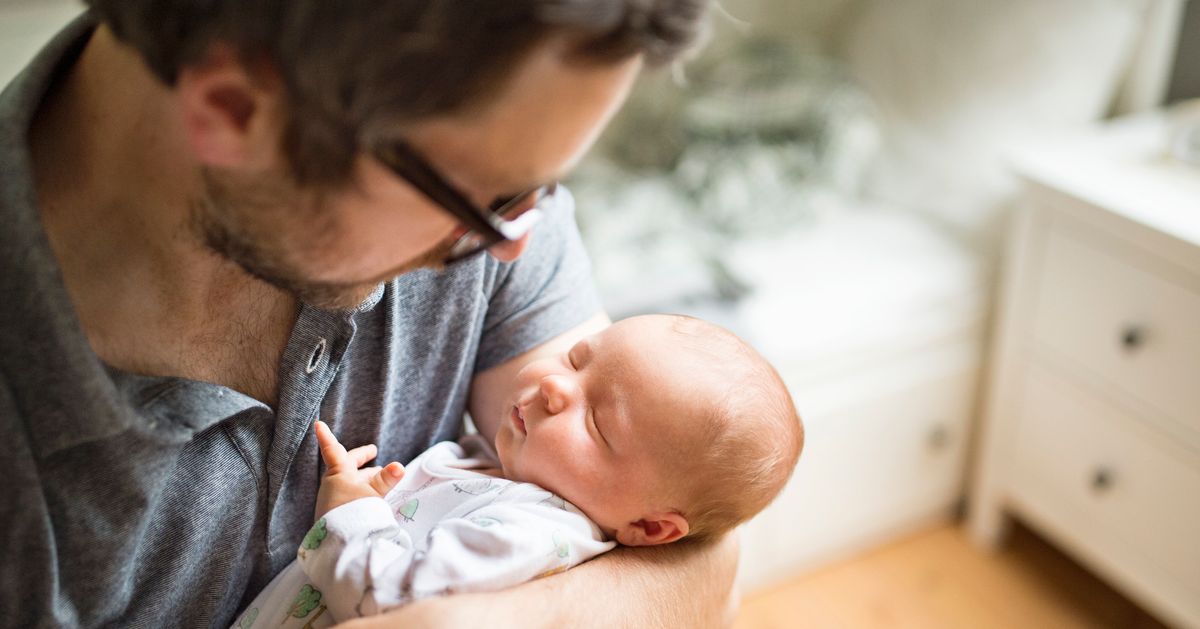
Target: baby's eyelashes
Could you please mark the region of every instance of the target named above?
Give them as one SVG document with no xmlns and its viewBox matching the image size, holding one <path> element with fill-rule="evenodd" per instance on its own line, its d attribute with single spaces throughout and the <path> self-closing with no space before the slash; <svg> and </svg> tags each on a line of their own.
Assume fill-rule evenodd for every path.
<svg viewBox="0 0 1200 629">
<path fill-rule="evenodd" d="M 588 417 L 593 429 L 601 442 L 605 445 L 604 446 L 611 450 L 611 445 L 601 431 L 599 423 L 597 422 L 595 413 L 593 408 L 589 406 L 586 410 Z"/>
</svg>

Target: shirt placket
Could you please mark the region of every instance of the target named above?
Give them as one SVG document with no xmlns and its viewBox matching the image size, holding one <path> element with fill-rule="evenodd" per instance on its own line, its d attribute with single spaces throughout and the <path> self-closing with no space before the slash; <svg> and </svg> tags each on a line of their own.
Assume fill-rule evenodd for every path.
<svg viewBox="0 0 1200 629">
<path fill-rule="evenodd" d="M 304 500 L 305 488 L 289 487 L 289 479 L 295 483 L 316 482 L 316 447 L 304 442 L 318 415 L 323 400 L 336 376 L 354 334 L 353 314 L 324 311 L 304 305 L 300 313 L 281 362 L 279 378 L 279 399 L 274 435 L 267 463 L 269 483 L 268 504 L 268 547 L 273 563 L 283 563 L 295 557 L 295 531 L 306 529 L 312 516 L 310 503 Z"/>
</svg>

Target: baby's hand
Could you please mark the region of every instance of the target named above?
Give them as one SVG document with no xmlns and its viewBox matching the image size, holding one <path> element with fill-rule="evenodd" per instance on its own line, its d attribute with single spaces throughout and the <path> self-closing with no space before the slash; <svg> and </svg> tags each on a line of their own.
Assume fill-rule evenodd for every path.
<svg viewBox="0 0 1200 629">
<path fill-rule="evenodd" d="M 319 518 L 332 509 L 357 499 L 367 497 L 384 497 L 403 476 L 404 470 L 401 464 L 393 462 L 383 467 L 359 468 L 377 455 L 377 447 L 373 444 L 364 445 L 347 452 L 324 422 L 316 421 L 315 430 L 319 448 L 328 471 L 322 479 L 317 498 L 315 518 Z"/>
</svg>

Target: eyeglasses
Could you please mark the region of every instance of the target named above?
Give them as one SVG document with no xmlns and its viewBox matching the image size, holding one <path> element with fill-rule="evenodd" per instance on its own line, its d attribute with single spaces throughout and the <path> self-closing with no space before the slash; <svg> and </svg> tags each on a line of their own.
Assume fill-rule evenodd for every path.
<svg viewBox="0 0 1200 629">
<path fill-rule="evenodd" d="M 557 187 L 556 183 L 539 186 L 510 198 L 497 200 L 486 210 L 475 205 L 465 195 L 436 172 L 431 165 L 410 146 L 398 140 L 375 148 L 374 157 L 399 176 L 407 181 L 437 205 L 455 217 L 468 231 L 456 240 L 443 262 L 448 265 L 472 256 L 500 242 L 517 240 L 529 233 L 553 200 Z"/>
</svg>

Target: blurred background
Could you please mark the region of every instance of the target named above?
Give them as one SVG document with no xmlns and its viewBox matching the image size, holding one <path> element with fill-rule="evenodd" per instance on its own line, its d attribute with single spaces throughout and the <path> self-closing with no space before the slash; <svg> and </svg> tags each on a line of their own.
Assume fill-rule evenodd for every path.
<svg viewBox="0 0 1200 629">
<path fill-rule="evenodd" d="M 722 323 L 760 349 L 784 375 L 805 421 L 808 443 L 793 479 L 778 501 L 742 530 L 742 627 L 1200 627 L 1200 105 L 1200 23 L 1200 3 L 1176 0 L 725 0 L 714 14 L 711 44 L 689 64 L 650 72 L 570 183 L 604 300 L 614 318 L 645 312 L 684 312 Z M 6 82 L 50 35 L 80 9 L 68 0 L 0 0 L 0 80 Z"/>
</svg>

